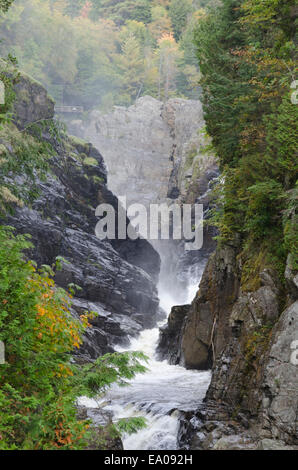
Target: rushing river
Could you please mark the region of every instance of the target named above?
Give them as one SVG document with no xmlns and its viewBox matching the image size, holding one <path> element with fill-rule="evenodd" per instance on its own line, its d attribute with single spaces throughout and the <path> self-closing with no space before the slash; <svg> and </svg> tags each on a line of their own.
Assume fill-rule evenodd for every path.
<svg viewBox="0 0 298 470">
<path fill-rule="evenodd" d="M 114 421 L 122 418 L 144 416 L 147 422 L 147 427 L 135 434 L 123 437 L 124 450 L 176 450 L 179 425 L 179 411 L 195 410 L 200 404 L 205 396 L 212 375 L 208 372 L 190 371 L 178 366 L 169 365 L 166 361 L 158 361 L 155 357 L 155 352 L 159 336 L 160 323 L 156 328 L 149 330 L 144 330 L 139 337 L 131 341 L 130 351 L 143 351 L 150 359 L 146 367 L 150 370 L 145 374 L 138 374 L 127 387 L 113 387 L 104 398 L 106 404 L 103 409 L 113 412 Z M 172 306 L 177 304 L 170 294 L 165 291 L 159 291 L 161 305 L 169 314 Z M 199 280 L 198 278 L 196 283 L 189 286 L 184 303 L 190 302 L 195 296 Z M 93 400 L 81 399 L 82 404 L 92 407 L 98 406 Z"/>
</svg>

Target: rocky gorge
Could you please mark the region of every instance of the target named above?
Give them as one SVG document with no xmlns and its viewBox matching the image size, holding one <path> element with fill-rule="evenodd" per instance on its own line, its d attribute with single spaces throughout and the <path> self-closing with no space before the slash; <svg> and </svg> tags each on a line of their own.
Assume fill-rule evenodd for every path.
<svg viewBox="0 0 298 470">
<path fill-rule="evenodd" d="M 118 211 L 118 200 L 106 186 L 107 176 L 105 164 L 101 155 L 92 145 L 63 133 L 60 137 L 54 135 L 45 127 L 42 132 L 42 138 L 51 145 L 52 152 L 47 180 L 38 182 L 39 196 L 30 207 L 16 208 L 15 213 L 7 219 L 6 223 L 15 227 L 17 233 L 29 233 L 34 247 L 28 255 L 40 265 L 53 265 L 57 256 L 64 257 L 62 269 L 56 273 L 55 280 L 60 287 L 67 288 L 70 284 L 80 286 L 73 302 L 74 315 L 95 311 L 97 315 L 81 349 L 79 355 L 87 359 L 93 359 L 102 354 L 113 351 L 113 344 L 128 343 L 128 336 L 135 336 L 145 327 L 154 325 L 159 313 L 159 303 L 155 285 L 159 274 L 160 262 L 159 256 L 146 240 L 101 241 L 96 237 L 94 232 L 97 221 L 95 211 L 97 205 L 104 202 L 110 204 Z M 30 131 L 33 123 L 50 122 L 54 117 L 54 104 L 42 86 L 29 77 L 22 75 L 16 86 L 15 121 L 13 130 L 18 136 Z"/>
<path fill-rule="evenodd" d="M 218 176 L 218 168 L 216 158 L 208 149 L 209 140 L 206 135 L 201 101 L 173 98 L 164 103 L 150 96 L 145 96 L 136 100 L 135 104 L 129 107 L 116 106 L 108 113 L 92 111 L 85 120 L 67 119 L 68 128 L 74 135 L 92 142 L 95 147 L 101 150 L 108 169 L 108 186 L 119 197 L 126 197 L 127 205 L 141 202 L 147 209 L 152 204 L 165 204 L 169 207 L 173 204 L 202 204 L 206 215 L 209 209 L 211 188 Z M 195 278 L 201 276 L 195 272 L 199 264 L 204 263 L 215 248 L 214 229 L 206 226 L 204 230 L 204 245 L 202 250 L 186 252 L 184 248 L 184 241 L 150 240 L 154 247 L 159 253 L 162 259 L 160 280 L 168 291 L 175 295 L 179 304 L 187 286 L 188 278 L 191 268 Z"/>
<path fill-rule="evenodd" d="M 235 244 L 219 248 L 209 259 L 201 281 L 198 293 L 190 306 L 175 307 L 172 311 L 167 326 L 162 328 L 158 350 L 161 358 L 165 357 L 174 364 L 180 364 L 188 368 L 209 369 L 212 365 L 212 378 L 205 400 L 204 406 L 194 415 L 187 413 L 181 424 L 181 443 L 189 449 L 284 449 L 297 448 L 297 396 L 298 383 L 297 364 L 294 359 L 298 328 L 297 275 L 291 268 L 291 259 L 288 260 L 285 276 L 287 284 L 285 293 L 274 272 L 265 268 L 258 273 L 257 285 L 253 291 L 243 287 L 242 261 L 239 251 L 239 244 L 236 239 Z"/>
<path fill-rule="evenodd" d="M 281 284 L 276 272 L 260 262 L 255 273 L 253 283 L 246 278 L 245 263 L 239 240 L 216 248 L 213 229 L 206 227 L 203 250 L 185 254 L 183 242 L 152 245 L 144 239 L 130 240 L 101 241 L 93 234 L 96 223 L 95 208 L 99 203 L 109 203 L 118 211 L 117 196 L 126 195 L 129 202 L 141 202 L 146 206 L 152 202 L 203 203 L 206 217 L 211 203 L 210 190 L 218 175 L 216 158 L 205 151 L 208 141 L 205 135 L 201 102 L 176 99 L 163 103 L 150 97 L 142 97 L 130 108 L 117 107 L 109 115 L 94 111 L 86 122 L 76 120 L 67 124 L 76 138 L 64 133 L 57 137 L 45 126 L 42 130 L 42 137 L 53 149 L 47 181 L 38 181 L 39 195 L 30 207 L 18 207 L 5 223 L 14 226 L 18 233 L 29 233 L 34 247 L 28 255 L 40 265 L 53 265 L 57 256 L 63 257 L 62 268 L 55 276 L 56 284 L 65 288 L 72 284 L 80 287 L 73 300 L 73 314 L 78 315 L 87 311 L 95 311 L 97 315 L 76 360 L 89 361 L 116 348 L 125 347 L 142 332 L 153 329 L 165 315 L 160 306 L 157 285 L 159 278 L 159 288 L 185 293 L 188 279 L 192 276 L 196 294 L 190 304 L 174 306 L 166 325 L 161 327 L 157 348 L 158 357 L 184 369 L 186 380 L 194 380 L 191 371 L 212 371 L 210 387 L 207 375 L 202 376 L 203 385 L 208 389 L 204 402 L 198 407 L 190 409 L 185 405 L 179 408 L 178 448 L 195 449 L 244 449 L 297 448 L 298 376 L 292 346 L 297 340 L 298 320 L 298 282 L 289 257 L 285 275 L 286 285 Z M 53 120 L 54 104 L 43 87 L 23 75 L 16 88 L 14 133 L 30 133 L 30 126 L 37 122 Z M 153 407 L 143 400 L 140 405 L 151 413 Z M 169 419 L 176 410 L 171 404 L 166 413 Z M 176 295 L 177 305 L 184 296 Z"/>
<path fill-rule="evenodd" d="M 258 449 L 290 448 L 297 445 L 298 380 L 297 365 L 292 361 L 293 345 L 297 339 L 298 306 L 297 301 L 297 272 L 293 271 L 289 256 L 285 273 L 286 285 L 281 284 L 277 272 L 259 260 L 252 279 L 247 273 L 240 240 L 216 248 L 213 239 L 215 232 L 205 228 L 203 250 L 186 255 L 181 243 L 163 247 L 159 244 L 155 245 L 162 258 L 161 282 L 164 277 L 173 290 L 185 289 L 185 274 L 201 277 L 192 269 L 206 264 L 197 294 L 190 305 L 174 306 L 166 324 L 161 328 L 157 352 L 159 359 L 194 370 L 212 370 L 212 378 L 204 403 L 196 413 L 185 412 L 181 419 L 179 438 L 181 447 L 189 449 Z M 89 139 L 103 151 L 109 170 L 109 183 L 117 195 L 126 195 L 130 202 L 140 201 L 146 205 L 153 202 L 203 203 L 206 218 L 210 204 L 210 188 L 218 175 L 216 158 L 204 150 L 208 141 L 204 135 L 204 118 L 200 102 L 175 99 L 162 103 L 150 97 L 143 97 L 129 108 L 117 107 L 108 115 L 94 111 L 86 122 L 73 121 L 70 125 L 76 134 Z M 160 162 L 156 166 L 157 154 Z"/>
</svg>

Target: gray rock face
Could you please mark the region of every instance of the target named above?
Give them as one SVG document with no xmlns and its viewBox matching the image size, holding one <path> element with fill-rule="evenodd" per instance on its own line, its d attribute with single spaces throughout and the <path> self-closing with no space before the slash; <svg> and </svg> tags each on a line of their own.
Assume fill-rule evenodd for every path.
<svg viewBox="0 0 298 470">
<path fill-rule="evenodd" d="M 129 204 L 139 202 L 147 206 L 152 203 L 185 197 L 187 192 L 187 180 L 192 178 L 191 168 L 196 158 L 200 160 L 200 169 L 202 176 L 209 170 L 217 169 L 214 157 L 201 155 L 200 150 L 205 141 L 203 135 L 199 136 L 198 132 L 204 125 L 202 106 L 200 102 L 180 99 L 171 99 L 165 104 L 147 95 L 137 100 L 136 104 L 127 108 L 117 106 L 110 114 L 103 114 L 97 111 L 92 112 L 88 122 L 77 121 L 70 123 L 70 128 L 73 133 L 89 140 L 99 149 L 104 157 L 108 170 L 108 181 L 110 189 L 117 195 L 126 196 Z M 202 180 L 202 194 L 206 189 Z"/>
<path fill-rule="evenodd" d="M 263 395 L 261 414 L 262 418 L 262 426 L 264 435 L 271 438 L 298 444 L 298 300 L 282 313 L 282 314 L 274 329 L 270 346 L 269 352 L 264 371 L 264 380 L 262 385 Z"/>
<path fill-rule="evenodd" d="M 181 330 L 190 307 L 189 304 L 185 306 L 177 306 L 173 307 L 171 312 L 168 318 L 167 324 L 160 329 L 160 335 L 157 353 L 160 359 L 163 360 L 167 359 L 169 363 L 175 365 L 180 363 L 181 341 Z"/>
<path fill-rule="evenodd" d="M 254 443 L 249 440 L 250 439 L 245 436 L 239 435 L 233 435 L 229 436 L 226 436 L 222 437 L 213 445 L 212 450 L 256 450 L 256 447 Z"/>
<path fill-rule="evenodd" d="M 204 124 L 201 102 L 181 99 L 172 99 L 165 103 L 148 96 L 137 99 L 135 105 L 128 107 L 114 107 L 113 111 L 107 114 L 96 111 L 92 112 L 87 121 L 73 121 L 68 124 L 71 132 L 80 137 L 87 138 L 102 152 L 108 169 L 108 185 L 117 196 L 126 196 L 128 205 L 132 203 L 141 203 L 147 207 L 155 203 L 165 203 L 169 206 L 173 203 L 202 203 L 207 214 L 209 206 L 209 190 L 213 180 L 218 174 L 216 158 L 202 151 L 208 141 L 202 132 Z M 160 280 L 164 289 L 171 292 L 177 303 L 182 303 L 179 298 L 183 298 L 189 275 L 189 267 L 205 264 L 207 256 L 215 249 L 214 235 L 215 231 L 207 227 L 204 231 L 204 244 L 202 250 L 186 252 L 184 248 L 184 242 L 161 240 L 151 242 L 162 258 L 162 268 Z M 192 276 L 197 274 L 192 272 Z"/>
<path fill-rule="evenodd" d="M 264 439 L 262 440 L 261 440 L 257 448 L 257 450 L 283 450 L 297 450 L 297 446 L 286 446 L 284 442 L 282 441 L 270 439 Z"/>
<path fill-rule="evenodd" d="M 47 182 L 39 182 L 40 195 L 30 208 L 18 208 L 13 216 L 9 217 L 7 223 L 15 227 L 18 233 L 30 233 L 34 247 L 27 255 L 39 264 L 53 265 L 57 256 L 62 256 L 67 261 L 56 274 L 56 283 L 66 289 L 70 283 L 80 286 L 81 290 L 77 292 L 73 307 L 74 316 L 90 310 L 97 312 L 98 316 L 93 322 L 93 328 L 87 332 L 85 343 L 79 352 L 81 356 L 89 359 L 113 350 L 113 344 L 128 344 L 128 337 L 135 335 L 143 328 L 153 326 L 159 312 L 159 302 L 155 285 L 159 273 L 160 261 L 159 255 L 146 240 L 133 240 L 100 241 L 95 235 L 96 218 L 95 209 L 99 203 L 108 203 L 114 207 L 117 217 L 118 209 L 118 200 L 106 187 L 107 174 L 102 156 L 92 145 L 66 135 L 59 142 L 45 130 L 42 137 L 51 144 L 53 151 Z M 19 126 L 39 118 L 53 118 L 53 107 L 44 90 L 23 76 L 16 90 L 18 98 L 15 110 L 19 113 L 16 121 Z M 23 114 L 23 96 L 25 92 L 29 105 Z"/>
<path fill-rule="evenodd" d="M 204 273 L 198 294 L 190 308 L 180 332 L 178 342 L 181 346 L 181 363 L 188 367 L 203 368 L 207 366 L 209 359 L 213 364 L 212 380 L 206 397 L 207 413 L 204 418 L 205 425 L 214 420 L 210 411 L 210 404 L 218 410 L 220 405 L 225 404 L 228 417 L 232 416 L 252 429 L 253 440 L 270 439 L 274 441 L 283 441 L 285 445 L 297 445 L 298 375 L 298 302 L 291 303 L 281 314 L 280 307 L 280 299 L 286 299 L 275 272 L 264 268 L 259 274 L 255 290 L 249 291 L 241 289 L 242 262 L 237 242 L 233 245 L 222 247 L 210 258 Z M 196 437 L 196 429 L 191 430 L 193 448 L 212 448 L 216 445 L 233 448 L 233 443 L 226 439 L 227 429 L 225 424 L 222 432 L 215 435 Z M 287 298 L 290 302 L 294 295 L 293 283 L 296 275 L 287 268 L 286 275 L 290 288 Z M 225 440 L 216 444 L 216 438 Z M 223 416 L 222 421 L 229 419 Z"/>
<path fill-rule="evenodd" d="M 213 375 L 210 387 L 208 391 L 208 398 L 212 400 L 224 401 L 229 404 L 233 410 L 237 405 L 252 418 L 259 420 L 264 382 L 264 372 L 268 359 L 268 353 L 274 324 L 278 321 L 280 315 L 279 300 L 281 294 L 278 281 L 270 271 L 264 270 L 260 275 L 261 287 L 253 292 L 244 292 L 238 287 L 234 292 L 232 302 L 224 311 L 219 301 L 217 313 L 217 326 L 215 330 L 215 359 L 213 369 Z M 235 272 L 241 273 L 241 261 L 238 257 L 238 261 L 235 265 Z M 231 295 L 231 290 L 227 287 L 226 295 Z"/>
<path fill-rule="evenodd" d="M 217 356 L 224 348 L 230 329 L 228 322 L 229 311 L 238 294 L 239 284 L 236 266 L 236 251 L 234 247 L 226 246 L 224 249 L 218 250 L 217 254 L 211 256 L 205 269 L 200 285 L 199 291 L 197 295 L 189 309 L 184 321 L 180 328 L 178 342 L 180 350 L 179 352 L 180 364 L 191 369 L 196 369 L 205 370 L 210 368 L 213 361 L 213 357 Z M 175 339 L 172 343 L 173 348 L 177 347 L 177 342 Z M 221 316 L 217 315 L 220 309 Z"/>
<path fill-rule="evenodd" d="M 17 99 L 14 104 L 14 118 L 20 127 L 24 127 L 29 124 L 42 120 L 51 119 L 54 115 L 54 101 L 48 96 L 47 92 L 42 85 L 27 75 L 21 74 L 17 84 L 15 86 L 15 90 L 17 97 Z"/>
<path fill-rule="evenodd" d="M 294 301 L 298 298 L 298 272 L 293 269 L 293 263 L 291 257 L 291 255 L 289 255 L 287 261 L 285 273 L 285 277 L 289 294 L 290 299 L 289 303 L 293 302 Z"/>
</svg>

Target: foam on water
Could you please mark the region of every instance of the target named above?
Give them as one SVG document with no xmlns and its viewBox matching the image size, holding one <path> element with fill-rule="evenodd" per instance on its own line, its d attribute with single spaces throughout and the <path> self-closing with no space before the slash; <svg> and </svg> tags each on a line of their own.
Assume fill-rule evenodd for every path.
<svg viewBox="0 0 298 470">
<path fill-rule="evenodd" d="M 137 339 L 131 339 L 130 351 L 143 351 L 149 358 L 147 374 L 138 374 L 130 383 L 128 387 L 122 387 L 114 386 L 105 396 L 103 409 L 113 412 L 114 421 L 123 418 L 142 416 L 146 418 L 147 428 L 135 434 L 123 437 L 124 450 L 177 450 L 177 437 L 179 426 L 179 412 L 194 410 L 199 406 L 205 395 L 210 382 L 211 374 L 207 372 L 187 370 L 180 366 L 170 365 L 165 361 L 158 361 L 155 357 L 155 352 L 159 336 L 159 324 L 156 328 L 143 331 Z M 176 304 L 174 299 L 166 292 L 159 291 L 161 306 L 169 313 L 172 306 Z M 190 284 L 185 296 L 185 303 L 190 303 L 198 289 L 199 279 Z M 86 406 L 91 407 L 102 406 L 93 400 L 81 398 L 80 402 Z M 193 272 L 189 279 L 194 279 Z M 119 347 L 117 351 L 124 351 Z"/>
</svg>

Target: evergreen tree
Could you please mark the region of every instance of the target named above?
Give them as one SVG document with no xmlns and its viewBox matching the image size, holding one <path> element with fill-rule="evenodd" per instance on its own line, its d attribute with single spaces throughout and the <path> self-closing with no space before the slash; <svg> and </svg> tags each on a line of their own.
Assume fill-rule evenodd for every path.
<svg viewBox="0 0 298 470">
<path fill-rule="evenodd" d="M 170 0 L 87 0 L 34 0 L 34 8 L 32 0 L 20 0 L 6 15 L 1 17 L 1 35 L 6 40 L 0 43 L 0 51 L 3 56 L 12 50 L 18 58 L 20 68 L 39 81 L 45 86 L 56 101 L 68 105 L 82 105 L 86 109 L 99 107 L 106 109 L 107 105 L 132 103 L 140 91 L 141 95 L 150 93 L 155 97 L 176 96 L 197 98 L 199 91 L 197 85 L 199 74 L 196 60 L 193 53 L 193 23 L 198 15 L 188 16 L 183 35 L 175 45 L 176 51 L 168 56 L 173 58 L 173 62 L 160 61 L 160 39 L 166 35 L 173 35 L 171 20 L 169 16 Z M 128 87 L 130 64 L 123 56 L 122 45 L 129 33 L 133 34 L 138 43 L 142 65 L 134 70 L 141 75 L 133 77 L 133 85 Z M 166 67 L 169 72 L 169 92 L 164 94 L 165 74 Z"/>
<path fill-rule="evenodd" d="M 131 33 L 124 41 L 122 44 L 122 54 L 118 60 L 118 64 L 122 78 L 123 104 L 131 104 L 131 98 L 134 99 L 139 96 L 142 90 L 144 75 L 143 77 L 144 65 L 144 61 L 142 57 L 139 44 L 135 36 Z"/>
<path fill-rule="evenodd" d="M 175 38 L 178 42 L 186 26 L 188 17 L 192 10 L 192 4 L 191 0 L 172 0 L 169 9 L 169 13 L 171 20 Z"/>
<path fill-rule="evenodd" d="M 151 20 L 151 0 L 102 0 L 102 15 L 106 18 L 110 18 L 114 20 L 118 25 L 122 25 L 128 20 L 134 20 L 148 24 Z"/>
<path fill-rule="evenodd" d="M 84 5 L 86 3 L 85 0 L 75 0 L 77 1 L 71 0 L 66 0 L 65 14 L 71 17 L 72 18 L 77 17 L 79 16 Z"/>
<path fill-rule="evenodd" d="M 219 190 L 220 196 L 213 220 L 220 230 L 220 240 L 229 240 L 240 234 L 248 260 L 261 250 L 269 265 L 274 265 L 282 276 L 287 252 L 297 259 L 297 239 L 294 235 L 293 227 L 297 218 L 294 207 L 295 184 L 298 172 L 295 153 L 297 126 L 297 107 L 290 101 L 290 86 L 294 76 L 295 20 L 293 13 L 294 1 L 277 0 L 276 2 L 256 0 L 223 0 L 222 7 L 210 10 L 207 16 L 200 20 L 195 35 L 202 80 L 204 107 L 207 128 L 219 157 L 224 178 Z"/>
<path fill-rule="evenodd" d="M 0 0 L 0 10 L 4 12 L 7 12 L 10 7 L 14 1 L 15 0 Z"/>
</svg>

